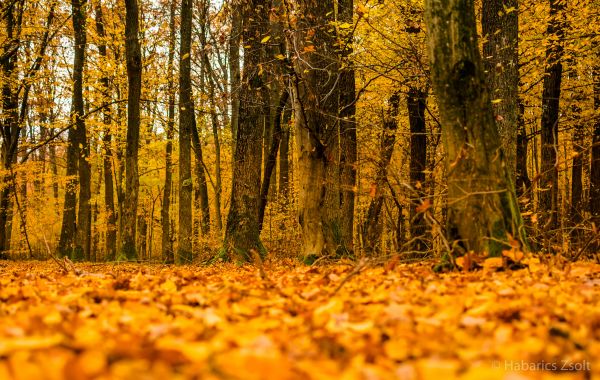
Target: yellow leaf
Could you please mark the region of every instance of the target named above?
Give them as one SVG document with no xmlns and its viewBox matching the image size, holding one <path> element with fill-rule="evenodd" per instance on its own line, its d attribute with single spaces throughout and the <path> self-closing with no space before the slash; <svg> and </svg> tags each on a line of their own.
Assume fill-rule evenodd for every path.
<svg viewBox="0 0 600 380">
<path fill-rule="evenodd" d="M 485 260 L 483 266 L 485 271 L 492 271 L 502 267 L 504 265 L 504 261 L 503 257 L 490 257 Z"/>
<path fill-rule="evenodd" d="M 261 44 L 262 42 L 263 44 L 267 42 L 271 39 L 271 36 L 269 35 L 265 37 L 261 40 Z"/>
</svg>

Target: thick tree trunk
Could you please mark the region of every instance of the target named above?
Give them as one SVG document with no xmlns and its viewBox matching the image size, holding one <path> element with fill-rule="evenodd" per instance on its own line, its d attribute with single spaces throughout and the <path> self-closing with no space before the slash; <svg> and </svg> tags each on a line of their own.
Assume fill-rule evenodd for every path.
<svg viewBox="0 0 600 380">
<path fill-rule="evenodd" d="M 486 252 L 491 256 L 501 256 L 502 250 L 510 248 L 510 242 L 513 238 L 526 248 L 527 243 L 510 173 L 505 165 L 503 153 L 485 80 L 478 44 L 473 0 L 427 0 L 426 22 L 428 33 L 430 63 L 433 85 L 438 101 L 447 156 L 448 184 L 448 223 L 449 239 L 456 253 L 472 251 Z"/>
<path fill-rule="evenodd" d="M 345 29 L 339 29 L 339 38 L 344 44 L 340 56 L 343 68 L 340 73 L 338 88 L 339 97 L 340 147 L 340 165 L 341 231 L 343 246 L 349 254 L 354 251 L 354 214 L 358 149 L 357 151 L 357 134 L 356 107 L 355 72 L 353 63 L 350 59 L 353 49 L 353 33 L 344 33 Z M 353 0 L 339 0 L 338 5 L 338 21 L 353 24 Z"/>
<path fill-rule="evenodd" d="M 518 92 L 519 80 L 518 57 L 518 0 L 483 0 L 481 24 L 484 38 L 483 51 L 485 75 L 490 91 L 490 96 L 493 101 L 493 109 L 497 126 L 502 143 L 506 164 L 513 179 L 516 171 L 517 124 L 518 114 Z"/>
<path fill-rule="evenodd" d="M 420 90 L 412 87 L 409 91 L 407 101 L 410 129 L 410 184 L 414 191 L 411 197 L 416 199 L 410 203 L 410 224 L 411 238 L 413 242 L 412 249 L 420 252 L 427 251 L 426 226 L 425 220 L 423 212 L 416 211 L 426 195 L 425 190 L 425 171 L 427 168 L 427 141 L 425 117 L 426 99 L 427 94 Z"/>
<path fill-rule="evenodd" d="M 263 54 L 263 47 L 260 41 L 267 24 L 268 3 L 263 0 L 246 0 L 242 5 L 242 17 L 245 22 L 242 33 L 242 40 L 244 48 L 244 67 L 239 92 L 240 107 L 239 118 L 233 165 L 233 176 L 231 204 L 228 216 L 225 237 L 225 248 L 230 256 L 237 261 L 247 261 L 252 260 L 251 249 L 263 254 L 264 249 L 259 238 L 259 212 L 262 151 L 260 145 L 262 137 L 261 118 L 264 108 L 264 74 L 261 69 Z"/>
<path fill-rule="evenodd" d="M 372 197 L 362 229 L 363 245 L 367 254 L 373 254 L 380 250 L 382 227 L 380 216 L 384 201 L 384 188 L 386 184 L 388 167 L 393 153 L 395 141 L 395 134 L 398 126 L 397 121 L 400 97 L 398 93 L 394 93 L 390 98 L 388 102 L 388 108 L 384 119 L 381 140 L 380 155 L 375 180 L 372 185 L 371 193 Z"/>
<path fill-rule="evenodd" d="M 229 85 L 231 104 L 231 125 L 232 137 L 235 147 L 235 142 L 237 138 L 238 123 L 240 102 L 238 93 L 240 88 L 241 77 L 240 64 L 240 46 L 242 27 L 242 14 L 239 12 L 238 8 L 240 0 L 231 0 L 231 31 L 229 39 L 229 69 L 230 87 Z"/>
<path fill-rule="evenodd" d="M 125 163 L 126 186 L 122 220 L 122 254 L 129 260 L 137 260 L 136 243 L 136 230 L 139 184 L 138 157 L 140 126 L 140 105 L 142 78 L 142 64 L 141 49 L 139 39 L 139 13 L 137 0 L 125 0 L 126 10 L 126 23 L 125 27 L 126 43 L 126 56 L 128 83 L 127 128 L 127 137 Z"/>
<path fill-rule="evenodd" d="M 83 80 L 83 73 L 86 56 L 86 21 L 87 15 L 85 9 L 84 0 L 72 0 L 72 18 L 75 42 L 75 48 L 73 70 L 73 90 L 72 117 L 75 121 L 75 133 L 77 134 L 79 187 L 79 201 L 74 258 L 80 260 L 90 260 L 91 244 L 91 170 L 89 160 L 90 149 L 87 138 L 86 126 L 84 117 Z"/>
<path fill-rule="evenodd" d="M 298 156 L 299 200 L 299 221 L 302 232 L 302 253 L 308 263 L 316 256 L 338 256 L 348 252 L 344 245 L 348 240 L 344 233 L 340 199 L 339 132 L 339 95 L 336 88 L 339 82 L 331 79 L 339 76 L 339 48 L 336 36 L 330 30 L 330 23 L 334 22 L 335 14 L 334 4 L 329 2 L 316 2 L 312 0 L 303 0 L 298 2 L 298 30 L 292 43 L 297 47 L 297 55 L 295 73 L 292 79 L 292 94 L 295 116 L 295 134 Z"/>
<path fill-rule="evenodd" d="M 2 141 L 0 154 L 3 168 L 5 173 L 2 177 L 3 188 L 0 192 L 0 255 L 10 249 L 10 236 L 7 232 L 7 225 L 12 204 L 10 198 L 14 189 L 11 171 L 13 160 L 13 153 L 16 149 L 20 130 L 18 123 L 18 98 L 13 87 L 17 81 L 16 74 L 16 68 L 20 43 L 19 36 L 17 32 L 20 28 L 17 15 L 20 10 L 15 1 L 6 8 L 4 17 L 5 27 L 5 34 L 7 43 L 4 44 L 2 54 L 2 75 L 4 79 L 2 83 L 2 118 L 1 133 Z"/>
<path fill-rule="evenodd" d="M 546 50 L 546 62 L 543 85 L 541 127 L 541 169 L 538 190 L 539 208 L 541 213 L 540 226 L 545 231 L 555 230 L 558 226 L 558 171 L 557 162 L 559 107 L 559 103 L 561 91 L 562 69 L 561 59 L 563 54 L 562 39 L 564 35 L 563 22 L 561 21 L 564 4 L 562 0 L 550 0 L 550 19 L 547 30 L 548 36 L 552 38 Z"/>
<path fill-rule="evenodd" d="M 191 58 L 192 4 L 192 0 L 182 0 L 181 6 L 180 57 L 179 84 L 179 224 L 178 249 L 176 260 L 177 264 L 184 264 L 192 261 L 193 226 L 192 203 L 193 185 L 191 167 L 191 144 L 192 128 L 195 128 L 191 81 Z"/>
<path fill-rule="evenodd" d="M 106 222 L 106 245 L 105 260 L 110 261 L 115 260 L 117 249 L 117 236 L 116 215 L 114 201 L 114 193 L 113 170 L 112 163 L 113 159 L 112 146 L 111 116 L 110 107 L 106 107 L 103 111 L 104 134 L 102 139 L 103 145 L 103 168 L 105 211 L 107 215 Z M 107 60 L 106 34 L 105 32 L 102 6 L 99 2 L 96 7 L 96 29 L 99 41 L 98 48 L 100 57 L 103 61 Z M 102 88 L 103 100 L 107 105 L 110 101 L 109 77 L 107 73 L 103 72 L 100 81 Z"/>
<path fill-rule="evenodd" d="M 162 230 L 161 241 L 162 259 L 167 263 L 174 263 L 174 258 L 172 234 L 170 226 L 170 214 L 172 183 L 172 173 L 173 167 L 172 160 L 173 142 L 175 118 L 175 95 L 174 80 L 168 80 L 168 104 L 166 133 L 165 162 L 165 179 L 162 198 L 161 219 Z M 170 5 L 170 19 L 169 26 L 170 30 L 167 73 L 170 79 L 174 74 L 175 37 L 175 24 L 176 2 L 172 1 Z"/>
</svg>

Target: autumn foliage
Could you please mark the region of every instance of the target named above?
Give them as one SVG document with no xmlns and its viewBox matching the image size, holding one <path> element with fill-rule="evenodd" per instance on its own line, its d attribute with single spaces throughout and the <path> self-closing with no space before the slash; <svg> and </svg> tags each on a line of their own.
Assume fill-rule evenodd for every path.
<svg viewBox="0 0 600 380">
<path fill-rule="evenodd" d="M 0 263 L 0 379 L 174 379 L 178 378 L 235 379 L 589 379 L 600 376 L 600 265 L 587 263 L 567 264 L 558 260 L 544 262 L 526 256 L 527 268 L 516 271 L 498 271 L 495 267 L 467 273 L 435 274 L 429 264 L 402 264 L 395 260 L 383 266 L 368 261 L 308 267 L 292 261 L 268 262 L 260 266 L 226 264 L 211 266 L 189 266 L 82 264 L 60 266 L 53 262 Z"/>
</svg>

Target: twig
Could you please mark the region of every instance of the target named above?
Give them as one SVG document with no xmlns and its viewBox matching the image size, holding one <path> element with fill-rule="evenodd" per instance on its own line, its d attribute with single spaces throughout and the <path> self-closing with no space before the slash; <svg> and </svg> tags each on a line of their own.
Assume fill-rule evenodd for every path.
<svg viewBox="0 0 600 380">
<path fill-rule="evenodd" d="M 332 293 L 331 293 L 330 297 L 331 297 L 338 293 L 345 284 L 347 282 L 353 277 L 357 275 L 365 268 L 366 268 L 369 263 L 368 259 L 362 258 L 348 275 L 343 279 Z"/>
<path fill-rule="evenodd" d="M 45 234 L 41 235 L 43 236 L 44 242 L 47 249 L 48 254 L 61 268 L 66 273 L 70 272 L 69 271 L 65 264 L 59 260 L 58 259 L 52 252 L 47 242 Z"/>
</svg>

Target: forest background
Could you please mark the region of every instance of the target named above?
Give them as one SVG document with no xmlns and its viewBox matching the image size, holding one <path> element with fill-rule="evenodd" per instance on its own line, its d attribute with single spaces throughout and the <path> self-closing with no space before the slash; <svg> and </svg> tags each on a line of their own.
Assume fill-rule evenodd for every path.
<svg viewBox="0 0 600 380">
<path fill-rule="evenodd" d="M 251 260 L 251 250 L 283 256 L 307 256 L 324 253 L 328 257 L 401 254 L 408 259 L 440 256 L 454 243 L 446 229 L 448 214 L 448 170 L 436 97 L 432 89 L 422 1 L 345 1 L 320 10 L 312 28 L 300 14 L 307 4 L 282 1 L 245 3 L 198 1 L 101 1 L 9 0 L 2 3 L 2 184 L 0 222 L 0 248 L 5 258 L 43 258 L 56 252 L 78 260 L 107 261 L 130 259 L 169 262 L 228 258 L 242 252 L 238 259 Z M 570 257 L 593 254 L 600 204 L 599 38 L 598 1 L 534 1 L 524 3 L 485 1 L 476 3 L 476 18 L 496 122 L 501 134 L 507 165 L 513 169 L 519 205 L 529 239 L 536 249 L 564 253 Z M 303 166 L 302 137 L 293 108 L 293 82 L 307 70 L 302 64 L 311 53 L 335 81 L 321 87 L 323 99 L 335 98 L 335 104 L 323 104 L 321 125 L 330 125 L 327 161 L 336 163 L 334 171 L 319 174 Z M 339 224 L 331 225 L 320 248 L 307 248 L 304 203 L 310 188 L 320 189 L 320 181 L 334 181 L 341 203 Z M 252 76 L 261 80 L 252 93 L 244 89 Z M 260 244 L 247 237 L 260 230 Z M 502 86 L 501 80 L 518 81 L 516 86 Z"/>
</svg>

